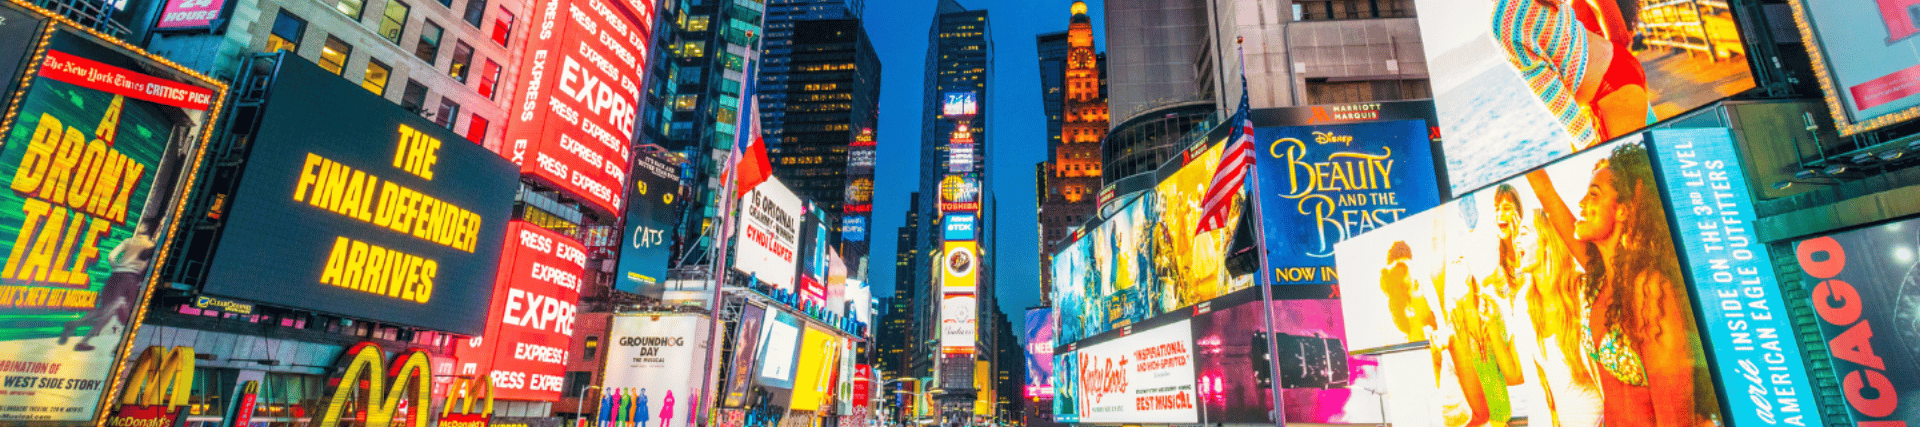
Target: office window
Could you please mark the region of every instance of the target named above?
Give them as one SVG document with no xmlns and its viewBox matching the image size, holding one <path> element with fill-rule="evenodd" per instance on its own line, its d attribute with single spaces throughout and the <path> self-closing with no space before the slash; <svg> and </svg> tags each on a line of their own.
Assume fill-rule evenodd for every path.
<svg viewBox="0 0 1920 427">
<path fill-rule="evenodd" d="M 271 30 L 265 51 L 269 53 L 296 50 L 302 38 L 306 22 L 282 10 L 278 14 Z"/>
<path fill-rule="evenodd" d="M 420 36 L 419 44 L 417 45 L 415 53 L 417 57 L 431 65 L 435 63 L 444 32 L 443 28 L 430 20 L 425 20 L 423 24 Z"/>
<path fill-rule="evenodd" d="M 410 7 L 398 0 L 389 0 L 388 4 L 383 13 L 383 18 L 379 28 L 380 35 L 396 45 L 400 42 L 406 21 L 410 11 Z"/>
<path fill-rule="evenodd" d="M 462 41 L 456 41 L 456 47 L 449 70 L 449 75 L 461 82 L 466 82 L 474 51 L 473 47 Z"/>
<path fill-rule="evenodd" d="M 455 123 L 457 115 L 460 111 L 460 106 L 450 98 L 443 98 L 438 111 L 435 116 L 435 123 L 447 129 L 451 130 Z"/>
<path fill-rule="evenodd" d="M 425 86 L 413 80 L 409 79 L 403 93 L 401 101 L 401 106 L 408 111 L 417 114 L 425 111 L 425 103 L 428 90 Z"/>
<path fill-rule="evenodd" d="M 491 35 L 492 40 L 499 44 L 505 46 L 508 42 L 512 27 L 516 18 L 508 9 L 502 6 L 498 12 Z"/>
<path fill-rule="evenodd" d="M 478 92 L 482 95 L 492 99 L 497 90 L 496 85 L 501 73 L 501 66 L 492 60 L 487 60 L 483 67 L 479 84 Z"/>
<path fill-rule="evenodd" d="M 468 131 L 466 137 L 471 141 L 477 144 L 484 144 L 485 138 L 488 132 L 489 121 L 483 117 L 477 114 L 473 114 L 470 118 Z"/>
<path fill-rule="evenodd" d="M 344 65 L 352 51 L 353 47 L 345 42 L 333 36 L 329 36 L 325 42 L 318 62 L 320 66 L 338 75 L 342 73 Z"/>
<path fill-rule="evenodd" d="M 357 21 L 361 18 L 364 10 L 365 0 L 340 0 L 336 5 L 337 10 L 347 16 Z"/>
<path fill-rule="evenodd" d="M 362 82 L 362 86 L 371 92 L 377 95 L 384 95 L 384 90 L 389 80 L 391 67 L 377 60 L 369 59 Z"/>
<path fill-rule="evenodd" d="M 471 25 L 477 28 L 481 27 L 483 20 L 484 11 L 487 4 L 487 0 L 469 0 L 465 8 L 463 19 Z"/>
</svg>

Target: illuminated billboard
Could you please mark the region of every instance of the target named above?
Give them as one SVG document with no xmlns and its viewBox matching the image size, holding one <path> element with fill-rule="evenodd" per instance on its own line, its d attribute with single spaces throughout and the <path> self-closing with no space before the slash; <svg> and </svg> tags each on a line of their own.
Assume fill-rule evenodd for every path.
<svg viewBox="0 0 1920 427">
<path fill-rule="evenodd" d="M 1169 324 L 1142 330 L 1101 343 L 1084 346 L 1068 355 L 1075 359 L 1073 371 L 1060 371 L 1062 376 L 1073 376 L 1074 396 L 1066 401 L 1071 417 L 1081 423 L 1194 423 L 1198 421 L 1200 403 L 1195 380 L 1193 344 L 1190 321 L 1184 319 Z"/>
<path fill-rule="evenodd" d="M 1054 308 L 1027 308 L 1024 319 L 1025 331 L 1023 335 L 1025 370 L 1024 396 L 1029 399 L 1046 399 L 1054 396 L 1054 340 L 1056 319 Z"/>
<path fill-rule="evenodd" d="M 1371 348 L 1425 341 L 1428 347 L 1376 357 L 1382 388 L 1393 397 L 1386 416 L 1400 425 L 1454 425 L 1504 421 L 1520 417 L 1582 427 L 1628 419 L 1688 425 L 1704 419 L 1724 419 L 1710 374 L 1687 285 L 1647 145 L 1637 136 L 1593 149 L 1337 244 L 1336 251 L 1348 348 Z"/>
<path fill-rule="evenodd" d="M 796 274 L 802 228 L 803 201 L 785 186 L 778 178 L 771 178 L 747 194 L 740 202 L 741 216 L 739 229 L 735 236 L 736 259 L 733 268 L 784 291 L 794 292 L 796 284 Z"/>
<path fill-rule="evenodd" d="M 635 160 L 626 211 L 624 230 L 618 265 L 621 277 L 613 283 L 615 289 L 659 298 L 662 294 L 668 268 L 673 231 L 678 222 L 681 211 L 681 187 L 678 177 L 678 166 L 656 157 L 643 155 Z"/>
<path fill-rule="evenodd" d="M 1632 8 L 1607 2 L 1565 4 L 1515 0 L 1473 2 L 1415 0 L 1446 157 L 1446 169 L 1454 195 L 1481 188 L 1575 152 L 1637 131 L 1648 125 L 1755 87 L 1737 25 L 1727 3 L 1702 4 L 1662 2 Z M 1862 61 L 1878 60 L 1884 56 L 1862 55 Z"/>
<path fill-rule="evenodd" d="M 1224 141 L 1215 141 L 1206 149 L 1193 155 L 1176 171 L 1162 179 L 1152 192 L 1149 217 L 1155 226 L 1150 244 L 1152 271 L 1165 285 L 1163 307 L 1178 308 L 1219 297 L 1250 284 L 1232 280 L 1225 267 L 1228 250 L 1246 207 L 1244 202 L 1231 202 L 1223 226 L 1204 233 L 1193 233 L 1205 213 L 1202 209 L 1203 198 L 1220 162 Z"/>
<path fill-rule="evenodd" d="M 1273 397 L 1268 389 L 1277 381 L 1282 391 L 1283 418 L 1287 423 L 1366 424 L 1381 422 L 1378 400 L 1363 388 L 1376 380 L 1377 364 L 1363 357 L 1349 357 L 1346 342 L 1345 318 L 1333 284 L 1275 286 L 1270 304 L 1261 303 L 1259 289 L 1245 289 L 1209 302 L 1210 310 L 1196 310 L 1192 320 L 1195 361 L 1203 412 L 1209 422 L 1263 424 L 1272 422 Z M 1277 372 L 1267 363 L 1270 352 L 1277 361 Z M 1271 332 L 1263 325 L 1270 319 L 1274 323 Z"/>
<path fill-rule="evenodd" d="M 941 288 L 943 293 L 963 293 L 970 294 L 975 291 L 978 281 L 978 273 L 982 263 L 979 257 L 979 247 L 977 243 L 968 241 L 949 241 L 944 244 L 944 250 L 940 259 L 940 268 L 943 272 L 943 279 Z"/>
<path fill-rule="evenodd" d="M 689 314 L 640 314 L 613 316 L 607 341 L 607 361 L 602 384 L 605 389 L 618 389 L 629 395 L 637 417 L 650 415 L 649 426 L 664 427 L 690 427 L 696 425 L 694 409 L 702 397 L 701 381 L 705 378 L 698 374 L 706 362 L 709 320 L 704 316 Z"/>
<path fill-rule="evenodd" d="M 202 287 L 204 293 L 472 336 L 483 332 L 511 206 L 500 201 L 513 199 L 519 183 L 513 166 L 482 147 L 362 89 L 299 57 L 283 55 L 257 122 L 249 153 Z"/>
<path fill-rule="evenodd" d="M 1912 37 L 1920 32 L 1920 18 L 1914 15 L 1915 2 L 1906 0 L 1878 0 L 1880 1 L 1831 2 L 1789 1 L 1800 29 L 1801 39 L 1808 50 L 1827 102 L 1842 135 L 1849 135 L 1892 125 L 1920 115 L 1920 38 Z"/>
<path fill-rule="evenodd" d="M 758 373 L 758 380 L 760 384 L 781 389 L 789 389 L 793 387 L 796 360 L 801 338 L 802 321 L 797 317 L 783 310 L 769 309 L 763 322 L 757 359 L 759 364 Z"/>
<path fill-rule="evenodd" d="M 5 122 L 0 122 L 0 172 L 13 190 L 0 194 L 0 253 L 8 254 L 0 276 L 0 314 L 9 320 L 0 340 L 0 356 L 10 376 L 0 387 L 0 419 L 16 422 L 30 420 L 79 425 L 95 421 L 120 366 L 118 356 L 125 355 L 155 280 L 150 275 L 173 248 L 175 222 L 189 189 L 226 86 L 221 83 L 169 63 L 163 63 L 124 43 L 99 39 L 61 23 L 42 44 L 43 16 L 7 5 L 0 5 L 0 17 L 17 18 L 0 27 L 0 36 L 24 29 L 36 35 L 9 41 L 35 53 L 0 52 L 8 60 L 24 57 L 30 67 L 6 106 Z M 0 72 L 16 71 L 9 63 Z"/>
<path fill-rule="evenodd" d="M 939 207 L 942 212 L 962 211 L 981 211 L 981 187 L 979 175 L 971 173 L 962 174 L 947 174 L 940 183 Z"/>
<path fill-rule="evenodd" d="M 1335 243 L 1440 204 L 1440 195 L 1426 126 L 1422 122 L 1405 120 L 1351 124 L 1256 128 L 1255 202 L 1260 208 L 1268 271 L 1260 276 L 1263 284 L 1332 284 L 1339 280 L 1333 269 Z"/>
<path fill-rule="evenodd" d="M 1834 375 L 1853 421 L 1859 425 L 1911 425 L 1920 421 L 1920 407 L 1912 399 L 1920 388 L 1920 371 L 1911 368 L 1920 362 L 1920 336 L 1916 336 L 1915 308 L 1920 306 L 1920 269 L 1914 254 L 1920 253 L 1920 220 L 1907 219 L 1858 230 L 1803 240 L 1795 243 L 1795 258 L 1810 292 L 1807 302 L 1812 308 L 1830 356 Z"/>
<path fill-rule="evenodd" d="M 978 103 L 976 93 L 971 91 L 966 91 L 962 92 L 947 92 L 943 93 L 942 110 L 944 117 L 969 117 L 978 114 Z"/>
<path fill-rule="evenodd" d="M 829 245 L 825 221 L 816 205 L 808 203 L 802 224 L 797 280 L 800 298 L 804 307 L 824 307 L 831 298 L 829 290 L 830 262 L 828 261 Z"/>
<path fill-rule="evenodd" d="M 833 382 L 835 378 L 834 372 L 838 369 L 839 357 L 843 340 L 831 333 L 810 326 L 805 328 L 805 333 L 801 345 L 790 409 L 794 411 L 815 411 L 821 409 L 832 395 Z"/>
<path fill-rule="evenodd" d="M 534 3 L 532 28 L 541 29 L 528 36 L 526 53 L 519 69 L 525 82 L 511 109 L 519 112 L 507 121 L 503 141 L 510 143 L 510 158 L 527 175 L 535 176 L 585 201 L 585 205 L 607 213 L 623 212 L 630 147 L 636 125 L 636 105 L 641 92 L 640 70 L 646 70 L 652 34 L 650 21 L 638 19 L 651 11 L 635 11 L 629 7 L 650 7 L 650 0 L 632 5 L 604 0 L 542 0 Z"/>
<path fill-rule="evenodd" d="M 767 310 L 760 305 L 746 304 L 743 308 L 732 339 L 735 355 L 726 369 L 722 384 L 725 384 L 723 406 L 736 408 L 745 407 L 755 374 L 754 363 L 758 359 L 763 321 L 767 315 Z"/>
<path fill-rule="evenodd" d="M 941 327 L 940 340 L 942 354 L 955 355 L 970 355 L 975 353 L 978 324 L 977 314 L 978 308 L 977 298 L 971 293 L 943 295 L 940 310 Z"/>
<path fill-rule="evenodd" d="M 502 253 L 500 274 L 493 296 L 486 333 L 457 348 L 461 375 L 491 372 L 498 398 L 514 400 L 551 401 L 559 399 L 567 365 L 567 354 L 573 334 L 580 288 L 584 279 L 586 247 L 569 237 L 522 221 L 511 221 L 508 226 L 506 247 Z"/>
<path fill-rule="evenodd" d="M 972 213 L 954 213 L 946 214 L 942 223 L 944 241 L 974 241 L 978 233 L 977 215 Z"/>
<path fill-rule="evenodd" d="M 158 20 L 153 25 L 154 30 L 182 30 L 207 29 L 211 27 L 215 21 L 221 18 L 226 0 L 167 0 Z"/>
</svg>

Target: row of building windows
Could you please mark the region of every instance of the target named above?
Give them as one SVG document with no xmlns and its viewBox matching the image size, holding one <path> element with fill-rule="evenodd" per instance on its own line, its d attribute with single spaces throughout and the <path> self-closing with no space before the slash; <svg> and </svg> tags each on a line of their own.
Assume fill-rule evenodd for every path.
<svg viewBox="0 0 1920 427">
<path fill-rule="evenodd" d="M 1390 18 L 1414 17 L 1413 0 L 1303 0 L 1292 3 L 1293 17 L 1295 21 L 1339 20 L 1352 19 Z"/>
<path fill-rule="evenodd" d="M 808 72 L 837 71 L 849 71 L 858 69 L 854 63 L 843 63 L 841 64 L 823 64 L 809 65 L 796 67 L 797 71 Z"/>
</svg>

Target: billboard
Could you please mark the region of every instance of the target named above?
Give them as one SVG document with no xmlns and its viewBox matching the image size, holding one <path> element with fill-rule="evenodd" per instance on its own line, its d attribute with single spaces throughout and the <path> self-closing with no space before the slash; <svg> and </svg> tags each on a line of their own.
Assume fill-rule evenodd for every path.
<svg viewBox="0 0 1920 427">
<path fill-rule="evenodd" d="M 1153 274 L 1158 277 L 1167 300 L 1161 306 L 1175 309 L 1219 297 L 1249 284 L 1232 280 L 1224 266 L 1229 247 L 1245 212 L 1246 203 L 1232 202 L 1222 227 L 1203 233 L 1193 234 L 1203 214 L 1202 199 L 1220 161 L 1224 141 L 1215 141 L 1205 150 L 1188 157 L 1184 164 L 1154 187 L 1151 197 L 1149 218 L 1156 223 L 1150 245 Z"/>
<path fill-rule="evenodd" d="M 950 294 L 957 293 L 971 294 L 975 292 L 978 281 L 978 273 L 982 263 L 979 257 L 978 243 L 967 241 L 949 241 L 944 244 L 944 250 L 940 259 L 940 268 L 943 272 L 942 292 Z"/>
<path fill-rule="evenodd" d="M 943 236 L 945 241 L 971 241 L 976 240 L 978 232 L 977 214 L 972 213 L 954 213 L 946 214 L 942 223 L 944 230 Z"/>
<path fill-rule="evenodd" d="M 668 268 L 673 231 L 679 221 L 681 188 L 678 178 L 678 166 L 657 157 L 642 155 L 635 160 L 625 219 L 623 245 L 620 251 L 618 267 L 622 275 L 621 280 L 616 280 L 614 288 L 621 291 L 648 295 L 658 298 L 664 290 L 663 284 Z"/>
<path fill-rule="evenodd" d="M 1913 15 L 1914 2 L 1902 0 L 1882 0 L 1871 2 L 1812 2 L 1790 1 L 1803 42 L 1808 49 L 1828 105 L 1843 136 L 1885 127 L 1920 115 L 1920 38 L 1912 37 L 1920 32 L 1920 18 Z"/>
<path fill-rule="evenodd" d="M 634 404 L 633 417 L 639 422 L 659 421 L 648 425 L 659 427 L 690 427 L 695 425 L 695 414 L 700 411 L 701 371 L 707 352 L 709 320 L 703 316 L 687 314 L 614 315 L 609 333 L 607 361 L 603 379 L 603 388 L 621 390 Z"/>
<path fill-rule="evenodd" d="M 733 348 L 733 355 L 724 379 L 725 391 L 723 406 L 737 408 L 746 406 L 748 394 L 752 386 L 755 372 L 753 363 L 758 359 L 761 334 L 767 311 L 763 306 L 748 304 L 742 308 L 741 315 L 734 329 Z"/>
<path fill-rule="evenodd" d="M 831 396 L 843 340 L 831 333 L 809 326 L 805 330 L 801 346 L 792 396 L 792 402 L 789 409 L 795 411 L 816 411 L 821 409 Z"/>
<path fill-rule="evenodd" d="M 978 318 L 977 314 L 978 306 L 977 298 L 971 293 L 964 294 L 951 294 L 943 295 L 940 309 L 941 323 L 940 341 L 942 354 L 955 355 L 968 355 L 975 354 Z"/>
<path fill-rule="evenodd" d="M 1637 136 L 1591 150 L 1337 244 L 1337 266 L 1343 280 L 1341 298 L 1349 348 L 1371 348 L 1425 341 L 1428 349 L 1377 356 L 1380 389 L 1394 397 L 1386 417 L 1404 425 L 1454 425 L 1504 421 L 1519 417 L 1556 420 L 1562 426 L 1594 426 L 1604 420 L 1651 420 L 1661 424 L 1696 424 L 1697 420 L 1722 419 L 1688 292 L 1647 148 Z"/>
<path fill-rule="evenodd" d="M 1432 74 L 1431 80 L 1446 159 L 1446 170 L 1455 195 L 1480 188 L 1581 150 L 1629 134 L 1656 122 L 1755 87 L 1738 29 L 1727 4 L 1604 2 L 1563 4 L 1510 0 L 1474 2 L 1415 0 L 1421 35 Z"/>
<path fill-rule="evenodd" d="M 1920 247 L 1920 220 L 1908 219 L 1864 229 L 1803 240 L 1795 244 L 1795 257 L 1811 289 L 1809 303 L 1819 318 L 1818 327 L 1826 341 L 1836 379 L 1855 423 L 1862 425 L 1909 425 L 1920 421 L 1920 406 L 1912 402 L 1920 386 L 1920 371 L 1911 368 L 1920 362 L 1920 339 L 1915 332 L 1916 297 L 1920 292 L 1920 264 L 1914 257 Z"/>
<path fill-rule="evenodd" d="M 78 423 L 94 422 L 114 386 L 110 380 L 122 368 L 117 357 L 129 353 L 127 339 L 140 321 L 136 316 L 147 303 L 156 261 L 166 257 L 182 202 L 191 182 L 225 85 L 191 71 L 144 58 L 145 53 L 122 43 L 99 40 L 61 23 L 25 62 L 28 73 L 6 107 L 5 122 L 0 122 L 0 176 L 6 176 L 12 191 L 0 194 L 0 230 L 9 235 L 0 240 L 0 253 L 7 253 L 0 277 L 0 289 L 6 296 L 0 310 L 9 325 L 0 334 L 0 359 L 11 372 L 0 388 L 0 420 Z M 41 29 L 44 17 L 7 6 L 0 6 L 0 17 L 20 17 L 0 25 L 0 35 Z M 22 49 L 40 37 L 18 39 Z M 25 52 L 5 52 L 10 60 Z"/>
<path fill-rule="evenodd" d="M 1057 320 L 1054 309 L 1046 307 L 1027 309 L 1025 313 L 1023 341 L 1024 347 L 1025 373 L 1024 396 L 1029 399 L 1047 399 L 1053 397 L 1054 359 L 1055 348 L 1054 343 L 1055 327 Z"/>
<path fill-rule="evenodd" d="M 585 201 L 585 205 L 607 213 L 619 213 L 624 206 L 624 185 L 631 155 L 629 147 L 637 123 L 636 107 L 641 85 L 637 79 L 647 67 L 652 34 L 649 11 L 628 8 L 652 6 L 648 0 L 632 4 L 602 0 L 542 0 L 534 3 L 532 28 L 542 29 L 529 35 L 527 53 L 519 68 L 526 82 L 512 109 L 519 112 L 507 120 L 503 141 L 511 142 L 510 158 L 524 174 L 535 176 Z"/>
<path fill-rule="evenodd" d="M 226 0 L 167 0 L 159 18 L 152 27 L 156 30 L 179 30 L 202 29 L 210 28 L 215 20 L 221 19 Z"/>
<path fill-rule="evenodd" d="M 789 389 L 793 387 L 796 360 L 801 338 L 801 319 L 783 310 L 768 310 L 764 320 L 756 359 L 759 363 L 758 374 L 759 384 L 781 389 Z"/>
<path fill-rule="evenodd" d="M 1093 267 L 1091 239 L 1078 239 L 1064 246 L 1052 258 L 1049 272 L 1054 293 L 1053 298 L 1059 322 L 1055 345 L 1063 346 L 1105 330 L 1107 311 L 1100 301 L 1104 301 L 1106 293 L 1101 287 L 1100 276 L 1102 272 Z"/>
<path fill-rule="evenodd" d="M 740 231 L 735 235 L 736 259 L 733 268 L 784 291 L 794 292 L 796 284 L 796 274 L 802 228 L 802 201 L 777 178 L 771 178 L 747 194 L 741 205 Z"/>
<path fill-rule="evenodd" d="M 1376 365 L 1371 360 L 1347 356 L 1345 321 L 1334 284 L 1276 286 L 1271 304 L 1261 304 L 1258 289 L 1246 289 L 1208 303 L 1210 310 L 1196 309 L 1192 321 L 1196 370 L 1205 419 L 1211 422 L 1262 424 L 1271 422 L 1272 397 L 1268 390 L 1274 382 L 1280 383 L 1283 420 L 1289 423 L 1324 423 L 1341 424 L 1374 423 L 1381 421 L 1378 401 L 1362 387 L 1378 380 Z M 1266 364 L 1270 345 L 1280 371 L 1275 372 Z M 1270 315 L 1274 327 L 1270 332 L 1264 324 Z"/>
<path fill-rule="evenodd" d="M 942 212 L 963 211 L 981 211 L 981 187 L 978 174 L 970 173 L 952 173 L 945 176 L 940 183 L 939 207 Z"/>
<path fill-rule="evenodd" d="M 824 307 L 831 299 L 829 295 L 830 265 L 828 261 L 829 243 L 825 221 L 816 205 L 808 203 L 801 229 L 802 233 L 797 278 L 800 298 L 804 307 Z"/>
<path fill-rule="evenodd" d="M 1725 128 L 1648 131 L 1660 167 L 1680 244 L 1698 303 L 1704 335 L 1725 390 L 1731 395 L 1746 394 L 1746 398 L 1728 398 L 1729 415 L 1734 425 L 1786 424 L 1795 425 L 1823 425 L 1811 396 L 1815 394 L 1773 267 L 1773 258 L 1755 231 L 1756 214 L 1732 134 Z"/>
<path fill-rule="evenodd" d="M 1070 408 L 1079 423 L 1194 423 L 1198 421 L 1198 400 L 1193 362 L 1192 339 L 1189 320 L 1181 320 L 1170 324 L 1143 330 L 1102 343 L 1082 347 L 1070 355 L 1076 359 L 1075 371 L 1057 371 L 1076 378 L 1077 395 Z"/>
<path fill-rule="evenodd" d="M 494 291 L 485 335 L 469 339 L 466 346 L 457 348 L 462 376 L 491 372 L 498 397 L 511 400 L 558 401 L 562 390 L 579 297 L 585 269 L 586 251 L 583 245 L 571 238 L 526 222 L 513 221 L 508 224 L 507 245 L 502 254 L 500 274 Z"/>
<path fill-rule="evenodd" d="M 978 105 L 976 93 L 971 91 L 955 92 L 947 92 L 943 93 L 942 110 L 944 117 L 969 117 L 978 113 Z"/>
<path fill-rule="evenodd" d="M 1334 270 L 1333 244 L 1441 203 L 1426 125 L 1419 121 L 1402 120 L 1379 122 L 1256 129 L 1255 202 L 1260 208 L 1267 272 L 1259 275 L 1265 284 L 1333 284 L 1339 279 Z"/>
<path fill-rule="evenodd" d="M 1053 410 L 1053 421 L 1061 423 L 1074 423 L 1079 421 L 1079 412 L 1078 408 L 1082 383 L 1079 373 L 1079 360 L 1074 351 L 1056 351 L 1054 358 L 1054 398 L 1051 405 Z"/>
<path fill-rule="evenodd" d="M 512 167 L 493 153 L 299 58 L 283 54 L 259 119 L 243 171 L 202 289 L 205 293 L 473 336 L 482 335 L 511 207 L 500 202 L 512 199 L 519 183 Z"/>
</svg>

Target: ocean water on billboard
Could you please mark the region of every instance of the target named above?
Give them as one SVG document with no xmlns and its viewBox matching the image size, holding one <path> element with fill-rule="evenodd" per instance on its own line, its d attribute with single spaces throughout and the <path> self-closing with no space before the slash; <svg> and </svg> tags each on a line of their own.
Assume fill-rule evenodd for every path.
<svg viewBox="0 0 1920 427">
<path fill-rule="evenodd" d="M 1436 107 L 1441 127 L 1450 183 L 1456 195 L 1514 175 L 1569 153 L 1572 149 L 1567 134 L 1511 70 L 1503 68 L 1488 68 L 1452 90 L 1435 97 Z"/>
</svg>

